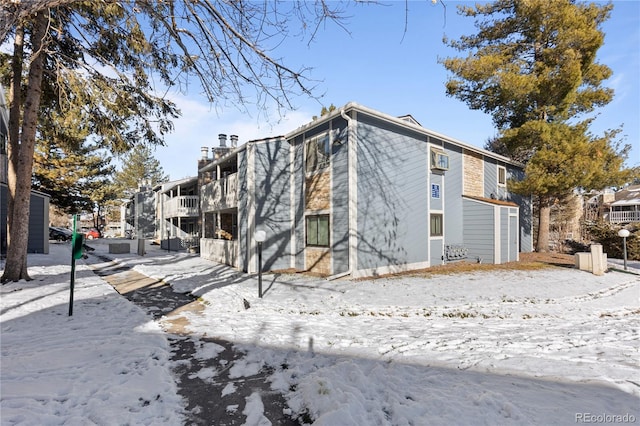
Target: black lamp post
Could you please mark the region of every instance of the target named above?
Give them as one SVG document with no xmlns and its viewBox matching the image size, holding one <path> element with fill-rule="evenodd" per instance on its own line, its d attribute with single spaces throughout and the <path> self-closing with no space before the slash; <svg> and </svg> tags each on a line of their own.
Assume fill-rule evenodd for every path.
<svg viewBox="0 0 640 426">
<path fill-rule="evenodd" d="M 266 232 L 262 230 L 256 231 L 254 236 L 258 246 L 258 288 L 259 298 L 262 298 L 262 244 L 266 238 Z"/>
<path fill-rule="evenodd" d="M 167 250 L 169 254 L 170 252 L 170 243 L 171 239 L 170 235 L 171 231 L 171 225 L 168 224 L 167 227 Z"/>
<path fill-rule="evenodd" d="M 624 266 L 624 270 L 627 270 L 627 244 L 626 242 L 627 238 L 630 234 L 630 232 L 626 229 L 622 229 L 618 232 L 618 236 L 622 237 L 623 239 L 623 252 Z"/>
</svg>

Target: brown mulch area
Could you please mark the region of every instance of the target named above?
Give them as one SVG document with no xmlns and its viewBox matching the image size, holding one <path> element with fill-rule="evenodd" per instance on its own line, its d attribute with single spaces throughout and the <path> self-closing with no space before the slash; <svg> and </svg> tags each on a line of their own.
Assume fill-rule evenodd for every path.
<svg viewBox="0 0 640 426">
<path fill-rule="evenodd" d="M 542 253 L 532 252 L 530 253 L 520 253 L 520 262 L 539 262 L 551 265 L 560 266 L 575 266 L 575 256 L 570 254 L 547 252 L 549 253 Z"/>
<path fill-rule="evenodd" d="M 454 262 L 425 269 L 405 272 L 380 276 L 378 278 L 393 276 L 402 276 L 411 275 L 426 276 L 444 274 L 451 274 L 481 271 L 508 270 L 536 270 L 555 267 L 573 268 L 575 264 L 575 259 L 574 255 L 559 253 L 534 253 L 520 253 L 520 260 L 516 262 L 511 262 L 497 265 L 491 264 L 481 264 L 476 262 L 466 261 Z"/>
</svg>

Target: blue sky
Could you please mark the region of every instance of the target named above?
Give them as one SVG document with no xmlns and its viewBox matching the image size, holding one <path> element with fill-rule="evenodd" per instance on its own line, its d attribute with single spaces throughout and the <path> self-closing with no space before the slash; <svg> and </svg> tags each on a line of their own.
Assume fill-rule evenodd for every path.
<svg viewBox="0 0 640 426">
<path fill-rule="evenodd" d="M 321 102 L 303 97 L 295 98 L 296 110 L 288 111 L 279 119 L 274 110 L 272 119 L 268 121 L 255 110 L 249 109 L 249 115 L 231 107 L 211 106 L 196 92 L 170 95 L 182 110 L 183 116 L 175 122 L 175 131 L 166 138 L 167 146 L 157 148 L 155 155 L 172 180 L 195 175 L 201 146 L 218 146 L 218 133 L 239 135 L 240 144 L 253 139 L 285 134 L 310 121 L 313 115 L 318 115 L 323 104 L 341 106 L 352 101 L 394 116 L 410 114 L 427 128 L 481 148 L 496 132 L 488 114 L 469 109 L 466 104 L 445 94 L 446 71 L 437 58 L 463 55 L 442 44 L 443 35 L 453 39 L 476 32 L 472 19 L 458 16 L 455 5 L 471 2 L 445 1 L 446 13 L 441 4 L 433 5 L 431 1 L 383 1 L 378 5 L 350 3 L 346 11 L 348 32 L 331 22 L 320 30 L 311 44 L 301 39 L 290 39 L 280 47 L 275 56 L 283 56 L 293 69 L 305 66 L 313 68 L 309 76 L 318 82 L 316 95 L 323 95 Z M 596 111 L 597 117 L 591 128 L 592 133 L 600 134 L 605 130 L 623 125 L 624 142 L 633 146 L 628 165 L 640 165 L 640 1 L 613 1 L 614 8 L 610 19 L 603 26 L 606 44 L 598 51 L 598 61 L 613 69 L 613 75 L 605 84 L 615 90 L 615 98 L 609 105 Z"/>
</svg>

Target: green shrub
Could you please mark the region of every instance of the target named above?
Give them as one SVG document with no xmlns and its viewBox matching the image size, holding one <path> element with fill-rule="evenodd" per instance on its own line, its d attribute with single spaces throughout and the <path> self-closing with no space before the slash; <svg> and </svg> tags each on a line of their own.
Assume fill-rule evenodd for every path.
<svg viewBox="0 0 640 426">
<path fill-rule="evenodd" d="M 604 252 L 611 258 L 623 258 L 623 239 L 617 235 L 622 226 L 601 221 L 587 227 L 591 239 L 596 243 L 602 244 Z M 627 258 L 631 260 L 640 260 L 640 224 L 635 223 L 623 227 L 630 231 L 630 235 L 627 239 Z"/>
</svg>

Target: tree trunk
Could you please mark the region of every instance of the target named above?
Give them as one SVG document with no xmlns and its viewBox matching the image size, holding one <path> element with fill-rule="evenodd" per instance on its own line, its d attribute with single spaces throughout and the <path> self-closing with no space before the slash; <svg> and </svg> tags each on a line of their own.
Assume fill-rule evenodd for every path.
<svg viewBox="0 0 640 426">
<path fill-rule="evenodd" d="M 538 235 L 536 249 L 537 252 L 549 252 L 549 238 L 550 218 L 551 204 L 543 197 L 541 197 L 539 202 L 538 221 Z"/>
<path fill-rule="evenodd" d="M 44 38 L 46 34 L 48 15 L 45 11 L 36 14 L 31 40 L 32 51 L 22 118 L 22 126 L 20 134 L 17 130 L 20 125 L 20 83 L 22 67 L 22 54 L 23 50 L 22 29 L 17 30 L 12 67 L 12 76 L 10 118 L 8 153 L 9 160 L 8 171 L 8 205 L 7 226 L 8 242 L 6 265 L 0 282 L 30 280 L 27 270 L 27 256 L 32 170 L 43 74 L 44 50 Z"/>
</svg>

